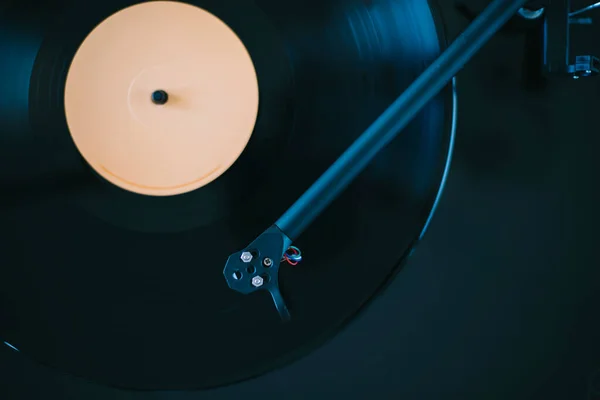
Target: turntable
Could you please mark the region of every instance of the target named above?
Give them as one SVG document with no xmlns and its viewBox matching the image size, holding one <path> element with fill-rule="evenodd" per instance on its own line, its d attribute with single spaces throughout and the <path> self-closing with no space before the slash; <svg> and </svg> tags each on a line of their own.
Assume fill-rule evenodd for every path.
<svg viewBox="0 0 600 400">
<path fill-rule="evenodd" d="M 495 0 L 458 39 L 448 45 L 442 17 L 434 0 L 278 1 L 193 0 L 189 2 L 117 0 L 84 2 L 25 0 L 5 3 L 0 10 L 0 48 L 3 52 L 0 107 L 0 246 L 4 275 L 0 289 L 0 336 L 7 345 L 40 363 L 110 386 L 140 389 L 193 389 L 214 387 L 253 377 L 292 361 L 328 340 L 379 294 L 409 258 L 425 232 L 442 194 L 450 163 L 456 126 L 456 73 L 510 18 L 527 18 L 545 26 L 540 71 L 546 76 L 563 75 L 577 78 L 597 75 L 599 62 L 593 55 L 572 56 L 569 51 L 570 4 L 516 0 Z"/>
</svg>

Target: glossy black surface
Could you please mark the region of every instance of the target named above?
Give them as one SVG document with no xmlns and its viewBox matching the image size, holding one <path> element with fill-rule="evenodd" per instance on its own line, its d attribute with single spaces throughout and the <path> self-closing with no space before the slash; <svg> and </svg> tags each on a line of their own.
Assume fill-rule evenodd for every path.
<svg viewBox="0 0 600 400">
<path fill-rule="evenodd" d="M 80 41 L 102 19 L 133 1 L 47 2 L 29 0 L 4 7 L 0 24 L 0 50 L 6 55 L 0 63 L 6 72 L 0 79 L 13 101 L 0 100 L 0 249 L 3 277 L 0 283 L 0 336 L 39 362 L 105 384 L 142 389 L 211 387 L 257 375 L 304 355 L 325 341 L 362 308 L 391 278 L 424 229 L 442 182 L 452 136 L 452 93 L 450 88 L 430 103 L 405 132 L 393 141 L 297 242 L 306 257 L 301 266 L 281 269 L 280 280 L 295 320 L 282 325 L 267 294 L 244 296 L 229 290 L 221 275 L 227 255 L 248 243 L 274 221 L 409 84 L 440 53 L 440 23 L 423 0 L 259 2 L 200 0 L 194 3 L 218 15 L 236 31 L 248 48 L 257 70 L 261 92 L 259 118 L 249 146 L 235 165 L 217 181 L 192 193 L 171 198 L 156 198 L 135 195 L 110 186 L 92 173 L 82 161 L 67 132 L 62 107 L 62 88 L 69 62 Z"/>
</svg>

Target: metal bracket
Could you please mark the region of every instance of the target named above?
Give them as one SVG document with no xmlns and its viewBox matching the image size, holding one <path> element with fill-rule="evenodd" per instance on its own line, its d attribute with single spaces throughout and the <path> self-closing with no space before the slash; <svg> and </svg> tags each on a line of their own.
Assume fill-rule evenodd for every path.
<svg viewBox="0 0 600 400">
<path fill-rule="evenodd" d="M 540 1 L 538 0 L 535 5 L 544 7 L 543 52 L 543 71 L 545 75 L 554 74 L 567 74 L 576 79 L 581 77 L 594 76 L 600 74 L 600 61 L 597 57 L 590 55 L 580 55 L 573 57 L 571 55 L 571 26 L 584 24 L 587 25 L 592 23 L 591 18 L 574 18 L 584 12 L 595 8 L 593 5 L 584 9 L 572 12 L 571 9 L 571 0 L 550 0 Z"/>
<path fill-rule="evenodd" d="M 592 18 L 583 18 L 579 16 L 584 13 L 600 7 L 600 2 L 575 11 L 571 11 L 571 0 L 531 0 L 522 8 L 517 13 L 518 18 L 513 18 L 512 24 L 507 24 L 505 31 L 515 31 L 524 33 L 528 36 L 525 62 L 527 69 L 524 74 L 528 80 L 532 80 L 538 83 L 545 79 L 560 75 L 566 75 L 576 79 L 583 77 L 594 76 L 600 74 L 600 59 L 592 55 L 571 56 L 571 26 L 576 25 L 592 25 Z M 456 7 L 464 16 L 470 19 L 474 19 L 476 15 L 464 5 L 461 1 Z M 537 84 L 533 86 L 541 86 Z"/>
<path fill-rule="evenodd" d="M 575 79 L 579 79 L 580 77 L 597 76 L 600 72 L 600 60 L 596 57 L 587 55 L 589 56 L 576 56 L 574 64 L 568 66 L 568 73 Z"/>
</svg>

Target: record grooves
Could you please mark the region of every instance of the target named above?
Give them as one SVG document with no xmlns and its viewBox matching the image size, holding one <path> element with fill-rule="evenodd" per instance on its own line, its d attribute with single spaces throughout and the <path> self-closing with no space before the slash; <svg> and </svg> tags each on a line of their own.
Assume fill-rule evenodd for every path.
<svg viewBox="0 0 600 400">
<path fill-rule="evenodd" d="M 9 55 L 0 64 L 8 72 L 0 81 L 12 103 L 0 99 L 0 250 L 4 275 L 0 288 L 0 337 L 40 363 L 104 384 L 135 389 L 191 389 L 213 387 L 252 377 L 298 358 L 327 339 L 363 307 L 386 284 L 418 240 L 431 213 L 445 173 L 453 136 L 453 89 L 449 87 L 437 97 L 297 242 L 307 256 L 300 267 L 281 268 L 280 280 L 295 316 L 289 324 L 281 324 L 266 294 L 243 296 L 229 290 L 222 278 L 223 263 L 229 253 L 245 245 L 285 210 L 441 51 L 444 30 L 434 5 L 421 0 L 335 1 L 235 1 L 199 0 L 188 3 L 214 14 L 234 31 L 247 49 L 256 70 L 260 97 L 257 121 L 247 146 L 233 166 L 208 185 L 178 196 L 150 196 L 133 193 L 107 182 L 85 161 L 72 140 L 65 116 L 65 82 L 74 55 L 88 34 L 106 18 L 139 2 L 126 0 L 78 2 L 29 0 L 3 7 L 0 12 L 0 49 Z"/>
</svg>

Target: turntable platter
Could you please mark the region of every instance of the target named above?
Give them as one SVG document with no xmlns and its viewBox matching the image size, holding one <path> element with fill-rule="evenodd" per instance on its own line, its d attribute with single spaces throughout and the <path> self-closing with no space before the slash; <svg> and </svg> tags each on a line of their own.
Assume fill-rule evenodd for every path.
<svg viewBox="0 0 600 400">
<path fill-rule="evenodd" d="M 444 46 L 443 25 L 433 0 L 308 0 L 288 2 L 273 0 L 195 0 L 187 3 L 158 2 L 138 4 L 136 0 L 25 0 L 0 6 L 0 49 L 3 53 L 0 104 L 0 248 L 3 276 L 0 285 L 0 338 L 38 362 L 102 384 L 138 389 L 198 389 L 223 385 L 265 373 L 305 355 L 333 336 L 385 287 L 414 248 L 426 228 L 443 185 L 452 148 L 455 115 L 453 87 L 446 87 L 297 241 L 304 254 L 303 264 L 281 268 L 280 283 L 294 316 L 290 323 L 281 323 L 266 292 L 245 296 L 228 289 L 221 271 L 229 253 L 243 247 L 271 224 L 381 113 L 439 54 Z M 151 18 L 141 15 L 137 24 L 115 17 L 125 10 L 154 8 L 160 3 L 167 7 Z M 217 31 L 196 31 L 195 15 L 202 15 Z M 210 172 L 217 154 L 223 158 L 216 173 L 198 181 L 190 178 Z M 187 22 L 177 18 L 176 7 L 188 9 Z M 132 87 L 141 94 L 129 103 L 126 89 Z M 120 172 L 111 175 L 99 166 L 108 163 Z M 168 99 L 153 96 L 155 89 L 169 94 Z M 159 50 L 169 66 L 155 69 L 161 62 Z M 103 46 L 113 32 L 111 46 Z"/>
</svg>

